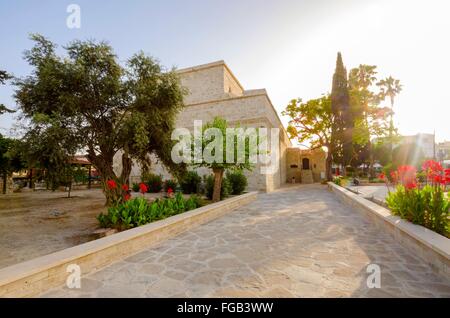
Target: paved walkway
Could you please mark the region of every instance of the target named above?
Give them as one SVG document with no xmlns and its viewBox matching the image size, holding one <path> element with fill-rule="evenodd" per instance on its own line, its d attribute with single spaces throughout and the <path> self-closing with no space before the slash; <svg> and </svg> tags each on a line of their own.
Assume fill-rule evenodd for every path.
<svg viewBox="0 0 450 318">
<path fill-rule="evenodd" d="M 428 266 L 384 233 L 378 230 L 355 211 L 339 202 L 324 186 L 313 185 L 285 189 L 269 194 L 261 194 L 256 201 L 225 216 L 112 265 L 83 279 L 81 290 L 70 290 L 65 287 L 53 290 L 42 296 L 53 297 L 269 297 L 433 297 L 450 297 L 450 281 L 432 273 Z M 368 289 L 366 268 L 369 263 L 377 263 L 381 268 L 381 289 Z"/>
</svg>

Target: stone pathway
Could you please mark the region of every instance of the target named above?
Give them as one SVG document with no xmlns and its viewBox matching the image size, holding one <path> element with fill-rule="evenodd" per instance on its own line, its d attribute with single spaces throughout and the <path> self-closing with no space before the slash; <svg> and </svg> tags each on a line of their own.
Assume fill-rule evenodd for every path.
<svg viewBox="0 0 450 318">
<path fill-rule="evenodd" d="M 323 186 L 310 185 L 283 189 L 273 193 L 259 195 L 258 200 L 223 217 L 171 239 L 103 269 L 82 279 L 82 289 L 70 290 L 64 287 L 53 290 L 41 296 L 48 297 L 450 297 L 450 280 L 433 274 L 427 265 L 393 240 L 390 236 L 380 231 L 359 214 L 338 201 L 336 197 Z M 381 267 L 381 289 L 368 289 L 367 284 L 367 264 L 376 263 Z"/>
</svg>

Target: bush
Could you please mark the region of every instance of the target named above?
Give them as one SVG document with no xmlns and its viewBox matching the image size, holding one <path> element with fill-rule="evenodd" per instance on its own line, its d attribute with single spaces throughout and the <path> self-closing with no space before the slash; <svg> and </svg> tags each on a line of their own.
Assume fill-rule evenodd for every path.
<svg viewBox="0 0 450 318">
<path fill-rule="evenodd" d="M 139 183 L 133 183 L 132 186 L 132 190 L 135 192 L 139 192 L 140 190 Z"/>
<path fill-rule="evenodd" d="M 196 193 L 197 193 L 199 186 L 201 182 L 201 178 L 196 171 L 189 171 L 184 177 L 180 183 L 183 193 L 187 194 Z"/>
<path fill-rule="evenodd" d="M 164 191 L 167 192 L 170 187 L 175 193 L 175 191 L 176 189 L 178 184 L 176 180 L 171 179 L 164 181 Z"/>
<path fill-rule="evenodd" d="M 399 185 L 395 192 L 390 192 L 387 197 L 386 200 L 388 206 L 394 214 L 413 223 L 421 225 L 447 237 L 450 237 L 450 223 L 449 219 L 450 213 L 450 198 L 446 197 L 442 186 L 435 186 L 427 185 L 422 188 L 413 188 L 409 189 L 403 185 Z"/>
<path fill-rule="evenodd" d="M 343 178 L 342 176 L 335 176 L 333 179 L 333 183 L 334 183 L 339 186 L 342 186 L 342 182 Z"/>
<path fill-rule="evenodd" d="M 213 175 L 209 175 L 206 179 L 205 184 L 206 191 L 206 195 L 208 199 L 212 200 L 214 187 L 214 177 Z M 226 177 L 225 176 L 222 180 L 221 193 L 221 200 L 228 197 L 230 193 L 232 190 L 230 184 L 230 183 Z"/>
<path fill-rule="evenodd" d="M 181 193 L 177 193 L 174 198 L 168 199 L 158 199 L 151 203 L 150 203 L 142 196 L 130 200 L 113 207 L 110 207 L 107 214 L 100 214 L 97 218 L 101 227 L 107 228 L 108 227 L 123 230 L 143 225 L 155 221 L 159 220 L 197 208 L 202 206 L 202 200 L 197 196 L 193 195 L 188 199 L 184 199 Z"/>
<path fill-rule="evenodd" d="M 142 181 L 147 185 L 149 194 L 150 193 L 160 193 L 163 187 L 162 178 L 160 175 L 158 175 L 150 173 L 143 176 Z"/>
<path fill-rule="evenodd" d="M 227 172 L 226 177 L 230 184 L 231 190 L 231 194 L 236 195 L 242 194 L 245 190 L 248 184 L 246 176 L 240 171 L 236 171 L 232 172 Z"/>
</svg>

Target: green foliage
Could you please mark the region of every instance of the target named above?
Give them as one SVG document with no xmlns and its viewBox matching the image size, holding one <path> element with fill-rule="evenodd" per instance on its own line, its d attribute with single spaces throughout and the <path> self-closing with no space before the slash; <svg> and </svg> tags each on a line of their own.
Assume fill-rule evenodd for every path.
<svg viewBox="0 0 450 318">
<path fill-rule="evenodd" d="M 175 180 L 171 179 L 164 181 L 164 191 L 167 192 L 170 187 L 175 193 L 176 187 L 177 189 L 178 182 Z"/>
<path fill-rule="evenodd" d="M 236 195 L 242 194 L 245 190 L 248 184 L 248 183 L 246 176 L 241 172 L 243 171 L 228 171 L 226 175 L 226 179 L 229 181 L 231 189 L 231 194 Z"/>
<path fill-rule="evenodd" d="M 12 78 L 12 76 L 5 71 L 1 70 L 0 71 L 0 85 L 6 84 L 5 83 L 6 81 Z M 0 115 L 6 113 L 14 113 L 15 111 L 8 108 L 4 105 L 0 103 Z"/>
<path fill-rule="evenodd" d="M 190 171 L 186 173 L 186 174 L 182 179 L 180 183 L 183 193 L 187 194 L 196 193 L 197 193 L 198 189 L 199 189 L 199 185 L 201 182 L 201 178 L 196 171 Z"/>
<path fill-rule="evenodd" d="M 226 120 L 217 116 L 212 122 L 208 123 L 202 127 L 203 136 L 207 136 L 201 140 L 201 150 L 204 155 L 208 150 L 211 155 L 212 162 L 205 160 L 203 155 L 203 162 L 194 164 L 196 166 L 211 168 L 218 179 L 219 180 L 223 178 L 224 171 L 227 169 L 236 170 L 252 170 L 253 166 L 250 159 L 252 155 L 258 155 L 258 145 L 261 141 L 259 136 L 255 136 L 255 143 L 252 143 L 251 137 L 245 134 L 235 134 L 232 139 L 227 136 L 227 131 L 228 125 Z M 218 181 L 219 184 L 212 188 L 214 192 L 212 198 L 213 201 L 218 201 L 222 195 L 218 195 L 223 193 L 220 182 Z M 238 152 L 240 142 L 243 142 L 244 148 L 243 158 L 238 158 L 239 153 Z M 229 150 L 233 151 L 233 156 L 234 160 L 227 159 L 227 153 Z M 218 134 L 210 133 L 214 131 L 219 133 Z M 232 145 L 229 144 L 231 141 Z"/>
<path fill-rule="evenodd" d="M 337 159 L 338 155 L 336 144 L 332 138 L 333 116 L 331 105 L 331 99 L 330 95 L 326 95 L 320 98 L 314 99 L 304 102 L 300 99 L 293 99 L 282 113 L 283 116 L 289 116 L 290 119 L 287 131 L 291 139 L 296 139 L 300 144 L 306 141 L 311 144 L 312 149 L 325 147 L 328 148 L 326 170 L 327 168 L 327 179 L 331 180 L 331 172 L 332 158 Z"/>
<path fill-rule="evenodd" d="M 341 176 L 335 176 L 333 179 L 333 183 L 339 186 L 342 186 L 343 182 L 343 177 Z"/>
<path fill-rule="evenodd" d="M 3 189 L 1 189 L 2 193 L 6 193 L 6 181 L 7 177 L 13 173 L 21 170 L 26 167 L 26 163 L 23 154 L 23 144 L 20 140 L 9 138 L 3 137 L 0 133 L 0 177 L 3 178 Z"/>
<path fill-rule="evenodd" d="M 108 227 L 124 230 L 142 225 L 159 220 L 178 214 L 195 209 L 203 205 L 200 198 L 194 195 L 188 199 L 184 199 L 180 193 L 177 193 L 174 198 L 166 199 L 158 199 L 151 203 L 141 196 L 109 208 L 107 214 L 100 214 L 97 218 L 101 227 L 107 228 Z"/>
<path fill-rule="evenodd" d="M 252 153 L 257 154 L 259 149 L 254 149 L 250 146 L 257 146 L 260 141 L 258 139 L 256 145 L 252 145 L 248 136 L 243 137 L 245 145 L 244 150 L 244 158 L 243 162 L 238 162 L 238 143 L 239 139 L 236 135 L 232 141 L 232 145 L 228 145 L 234 150 L 234 162 L 227 162 L 226 154 L 227 146 L 227 132 L 228 124 L 226 120 L 216 116 L 213 121 L 206 124 L 202 127 L 202 132 L 204 136 L 209 134 L 204 133 L 212 128 L 220 131 L 222 139 L 221 149 L 222 155 L 219 160 L 215 160 L 211 163 L 204 161 L 203 162 L 194 164 L 196 166 L 205 167 L 213 169 L 219 169 L 224 170 L 226 169 L 251 170 L 253 166 L 250 162 L 250 156 Z M 215 140 L 216 136 L 213 135 L 202 139 L 201 149 L 203 154 L 205 152 L 205 148 L 209 148 L 211 142 Z M 212 149 L 211 154 L 215 159 L 216 151 L 217 149 Z"/>
<path fill-rule="evenodd" d="M 162 176 L 151 173 L 148 173 L 143 175 L 142 179 L 143 183 L 147 184 L 149 194 L 150 193 L 160 193 L 163 187 Z"/>
<path fill-rule="evenodd" d="M 140 190 L 139 183 L 133 183 L 132 186 L 132 190 L 135 192 L 139 192 Z"/>
<path fill-rule="evenodd" d="M 288 115 L 291 119 L 287 130 L 291 139 L 296 139 L 301 143 L 306 141 L 310 142 L 312 148 L 328 147 L 331 141 L 332 116 L 331 107 L 331 99 L 329 95 L 325 95 L 325 96 L 305 102 L 301 99 L 293 99 L 282 113 L 284 117 Z"/>
<path fill-rule="evenodd" d="M 331 110 L 333 114 L 332 139 L 336 143 L 335 147 L 341 149 L 340 163 L 346 166 L 351 164 L 351 160 L 353 156 L 353 140 L 354 118 L 352 110 L 351 112 L 349 89 L 346 69 L 343 63 L 342 57 L 340 52 L 338 52 L 335 71 L 333 75 L 331 98 Z"/>
<path fill-rule="evenodd" d="M 214 184 L 214 177 L 213 175 L 209 175 L 206 179 L 205 186 L 206 193 L 206 197 L 211 200 L 213 198 Z M 232 191 L 230 183 L 227 179 L 228 178 L 224 178 L 223 177 L 221 186 L 220 199 L 222 200 L 228 197 L 229 195 Z"/>
<path fill-rule="evenodd" d="M 399 184 L 395 192 L 390 192 L 386 199 L 387 204 L 394 215 L 397 215 L 413 223 L 421 225 L 447 237 L 450 237 L 450 198 L 447 198 L 441 186 L 432 186 L 428 185 L 422 188 L 408 189 Z"/>
<path fill-rule="evenodd" d="M 115 54 L 111 46 L 104 42 L 86 41 L 74 41 L 63 47 L 64 55 L 59 55 L 55 44 L 42 36 L 37 34 L 30 36 L 35 45 L 25 53 L 25 58 L 32 68 L 31 75 L 15 81 L 16 89 L 15 97 L 23 115 L 30 122 L 25 137 L 33 142 L 33 150 L 44 144 L 47 150 L 58 144 L 57 151 L 64 155 L 73 154 L 73 150 L 85 150 L 89 159 L 104 180 L 116 180 L 120 184 L 126 184 L 131 170 L 132 159 L 137 160 L 145 169 L 150 165 L 148 153 L 154 153 L 174 176 L 184 172 L 185 165 L 176 165 L 171 159 L 171 150 L 174 143 L 171 139 L 171 133 L 175 125 L 176 116 L 183 107 L 183 96 L 185 92 L 175 70 L 166 70 L 154 59 L 141 53 L 136 54 L 122 64 Z M 114 155 L 122 149 L 122 175 L 116 175 L 112 166 Z M 104 185 L 108 206 L 115 201 L 114 193 Z M 36 161 L 48 161 L 49 154 L 36 152 Z M 49 140 L 53 143 L 46 144 L 42 141 Z"/>
</svg>

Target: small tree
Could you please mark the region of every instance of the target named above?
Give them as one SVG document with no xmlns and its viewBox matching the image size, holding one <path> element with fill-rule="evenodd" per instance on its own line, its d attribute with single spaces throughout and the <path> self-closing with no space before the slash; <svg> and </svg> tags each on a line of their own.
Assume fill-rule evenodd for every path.
<svg viewBox="0 0 450 318">
<path fill-rule="evenodd" d="M 282 113 L 282 114 L 291 118 L 287 130 L 291 139 L 295 138 L 301 143 L 308 141 L 311 143 L 311 148 L 313 149 L 325 147 L 328 149 L 326 163 L 326 175 L 328 180 L 331 181 L 332 177 L 331 168 L 332 170 L 333 156 L 333 152 L 335 148 L 332 142 L 332 135 L 333 115 L 331 107 L 331 100 L 330 95 L 326 95 L 320 98 L 311 100 L 304 102 L 300 99 L 293 99 L 290 103 Z"/>
<path fill-rule="evenodd" d="M 203 155 L 208 152 L 214 160 L 205 160 L 205 156 L 202 156 L 202 162 L 194 164 L 197 166 L 207 167 L 213 170 L 214 176 L 214 187 L 212 201 L 215 202 L 220 201 L 221 195 L 221 188 L 225 169 L 236 170 L 252 170 L 253 165 L 250 162 L 250 158 L 251 152 L 257 153 L 257 149 L 251 149 L 250 137 L 246 136 L 234 136 L 231 145 L 227 143 L 227 135 L 227 131 L 228 125 L 226 120 L 216 116 L 213 121 L 204 125 L 202 129 L 204 138 L 202 138 L 201 147 L 201 151 Z M 238 157 L 238 146 L 239 138 L 243 138 L 240 141 L 245 143 L 244 152 L 244 158 L 243 162 L 239 162 Z M 229 149 L 233 152 L 233 160 L 227 159 L 226 154 Z M 260 142 L 258 138 L 257 143 Z"/>
</svg>

